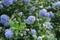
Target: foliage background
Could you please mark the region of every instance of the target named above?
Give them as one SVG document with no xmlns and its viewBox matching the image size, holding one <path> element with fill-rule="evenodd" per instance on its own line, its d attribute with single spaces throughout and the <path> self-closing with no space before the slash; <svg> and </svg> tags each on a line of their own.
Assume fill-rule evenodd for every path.
<svg viewBox="0 0 60 40">
<path fill-rule="evenodd" d="M 3 14 L 5 14 L 9 16 L 10 18 L 9 23 L 10 21 L 10 27 L 7 28 L 2 25 L 4 24 L 0 24 L 0 40 L 8 40 L 7 38 L 6 38 L 4 34 L 6 29 L 10 29 L 14 30 L 14 37 L 10 39 L 9 40 L 37 40 L 38 36 L 45 36 L 41 39 L 44 40 L 56 40 L 57 37 L 57 40 L 60 40 L 60 11 L 59 13 L 60 7 L 56 8 L 46 8 L 49 6 L 53 7 L 52 6 L 52 2 L 53 3 L 57 1 L 59 0 L 51 0 L 49 3 L 48 0 L 31 0 L 30 4 L 25 4 L 23 0 L 19 0 L 21 1 L 18 1 L 8 7 L 6 6 L 1 3 L 0 4 L 2 4 L 3 6 L 2 10 L 0 10 L 0 16 Z M 39 10 L 43 9 L 43 8 L 47 9 L 48 12 L 52 11 L 55 15 L 55 19 L 47 18 L 39 18 L 38 14 Z M 28 16 L 31 16 L 29 15 L 34 15 L 36 17 L 36 21 L 32 24 L 28 25 L 29 24 L 25 24 L 27 23 L 25 22 Z M 53 29 L 48 28 L 44 27 L 43 23 L 46 22 L 47 22 L 50 21 L 52 23 L 53 27 Z M 38 32 L 37 33 L 36 35 L 31 35 L 30 33 L 30 29 L 34 29 Z M 29 12 L 29 8 L 33 6 L 37 7 L 36 8 L 36 10 L 32 13 Z M 23 14 L 21 18 L 20 16 L 22 15 L 19 16 L 18 14 L 22 12 Z M 39 3 L 43 2 L 42 3 L 42 4 Z M 41 19 L 43 20 L 40 20 Z M 1 30 L 1 28 L 2 28 L 2 29 Z"/>
</svg>

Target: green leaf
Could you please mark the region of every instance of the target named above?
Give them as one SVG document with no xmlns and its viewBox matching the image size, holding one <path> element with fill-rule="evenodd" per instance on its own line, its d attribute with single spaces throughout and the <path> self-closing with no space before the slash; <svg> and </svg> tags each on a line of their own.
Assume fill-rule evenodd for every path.
<svg viewBox="0 0 60 40">
<path fill-rule="evenodd" d="M 25 23 L 21 23 L 20 26 L 20 30 L 24 30 L 26 26 Z"/>
<path fill-rule="evenodd" d="M 15 23 L 14 22 L 10 20 L 9 23 L 10 23 L 10 27 L 11 29 L 15 29 Z"/>
<path fill-rule="evenodd" d="M 48 36 L 48 40 L 56 40 L 56 39 L 53 34 L 51 34 Z"/>
</svg>

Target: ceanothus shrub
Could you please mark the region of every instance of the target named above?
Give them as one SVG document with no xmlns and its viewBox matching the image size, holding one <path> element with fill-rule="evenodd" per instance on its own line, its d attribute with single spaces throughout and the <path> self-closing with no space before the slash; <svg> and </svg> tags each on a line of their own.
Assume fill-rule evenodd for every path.
<svg viewBox="0 0 60 40">
<path fill-rule="evenodd" d="M 55 1 L 53 0 L 0 0 L 0 39 L 3 40 L 57 40 L 55 39 L 60 40 L 60 30 L 59 32 L 60 28 L 60 11 L 59 13 L 60 9 L 60 1 L 56 0 Z"/>
</svg>

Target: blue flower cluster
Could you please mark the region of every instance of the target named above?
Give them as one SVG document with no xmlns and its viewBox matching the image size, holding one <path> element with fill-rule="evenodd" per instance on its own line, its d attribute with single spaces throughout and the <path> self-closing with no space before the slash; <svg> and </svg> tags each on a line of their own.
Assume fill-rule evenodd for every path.
<svg viewBox="0 0 60 40">
<path fill-rule="evenodd" d="M 50 22 L 45 22 L 44 25 L 51 28 L 52 30 L 53 28 L 53 27 Z"/>
<path fill-rule="evenodd" d="M 3 7 L 3 5 L 0 5 L 0 11 Z"/>
<path fill-rule="evenodd" d="M 9 16 L 8 16 L 4 14 L 0 16 L 0 22 L 6 27 L 10 26 L 9 25 L 9 18 L 10 20 Z"/>
<path fill-rule="evenodd" d="M 30 33 L 33 35 L 36 35 L 36 30 L 35 29 L 31 29 Z"/>
<path fill-rule="evenodd" d="M 55 16 L 53 12 L 50 12 L 50 16 L 53 20 L 55 17 Z"/>
<path fill-rule="evenodd" d="M 18 0 L 13 0 L 13 2 L 16 2 Z"/>
<path fill-rule="evenodd" d="M 27 24 L 30 24 L 35 22 L 35 16 L 29 16 L 26 21 Z"/>
<path fill-rule="evenodd" d="M 9 22 L 8 22 L 4 23 L 5 28 L 6 27 L 9 27 L 10 26 Z"/>
<path fill-rule="evenodd" d="M 46 17 L 55 18 L 55 16 L 53 12 L 47 12 L 47 10 L 45 9 L 43 9 L 39 11 L 39 16 Z"/>
<path fill-rule="evenodd" d="M 30 2 L 30 0 L 24 0 L 25 4 L 29 4 Z"/>
<path fill-rule="evenodd" d="M 9 39 L 13 37 L 14 35 L 13 30 L 12 30 L 8 29 L 10 30 L 5 31 L 5 37 Z"/>
<path fill-rule="evenodd" d="M 49 13 L 45 13 L 44 16 L 45 17 L 50 17 L 50 14 Z"/>
<path fill-rule="evenodd" d="M 46 8 L 49 9 L 53 7 L 49 6 Z"/>
<path fill-rule="evenodd" d="M 45 15 L 47 12 L 47 10 L 45 9 L 43 9 L 39 11 L 39 16 L 45 16 Z"/>
<path fill-rule="evenodd" d="M 13 3 L 17 1 L 18 0 L 2 0 L 2 2 L 5 6 L 9 6 L 13 4 Z"/>
<path fill-rule="evenodd" d="M 53 3 L 52 7 L 55 8 L 55 7 L 59 7 L 60 5 L 60 1 L 56 1 L 58 2 Z"/>
<path fill-rule="evenodd" d="M 2 3 L 6 6 L 12 5 L 13 4 L 13 0 L 2 0 Z"/>
<path fill-rule="evenodd" d="M 34 12 L 35 11 L 35 7 L 34 6 L 29 9 L 30 12 Z"/>
</svg>

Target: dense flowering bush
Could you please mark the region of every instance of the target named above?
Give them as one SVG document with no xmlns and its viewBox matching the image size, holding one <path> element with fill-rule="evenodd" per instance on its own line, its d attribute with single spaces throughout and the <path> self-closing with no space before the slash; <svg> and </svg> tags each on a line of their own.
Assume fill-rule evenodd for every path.
<svg viewBox="0 0 60 40">
<path fill-rule="evenodd" d="M 0 0 L 0 40 L 60 40 L 60 1 L 58 0 Z"/>
</svg>

